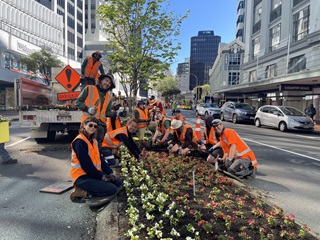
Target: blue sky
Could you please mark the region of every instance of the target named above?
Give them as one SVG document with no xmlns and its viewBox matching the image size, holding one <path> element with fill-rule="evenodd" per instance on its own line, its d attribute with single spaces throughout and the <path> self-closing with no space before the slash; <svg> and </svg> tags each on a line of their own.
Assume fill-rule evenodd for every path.
<svg viewBox="0 0 320 240">
<path fill-rule="evenodd" d="M 235 39 L 236 31 L 237 0 L 171 0 L 171 5 L 170 9 L 176 14 L 185 14 L 188 9 L 190 10 L 189 17 L 183 21 L 180 31 L 179 41 L 182 49 L 178 51 L 178 55 L 175 60 L 174 64 L 171 65 L 171 69 L 175 75 L 176 73 L 177 64 L 183 61 L 190 56 L 190 46 L 191 36 L 198 36 L 198 31 L 205 30 L 213 30 L 215 35 L 221 36 L 221 42 L 229 43 Z"/>
</svg>

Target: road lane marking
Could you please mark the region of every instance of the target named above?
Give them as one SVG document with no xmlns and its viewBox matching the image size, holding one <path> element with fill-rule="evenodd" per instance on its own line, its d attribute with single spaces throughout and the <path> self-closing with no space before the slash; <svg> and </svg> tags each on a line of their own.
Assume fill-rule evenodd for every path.
<svg viewBox="0 0 320 240">
<path fill-rule="evenodd" d="M 295 134 L 295 136 L 308 138 L 311 139 L 317 139 L 317 137 L 306 136 L 302 135 Z"/>
<path fill-rule="evenodd" d="M 265 146 L 279 150 L 290 153 L 296 155 L 307 158 L 318 161 L 320 162 L 320 159 L 315 158 L 305 155 L 294 152 L 287 150 L 281 148 L 266 144 L 252 140 L 245 138 L 243 138 L 244 140 L 255 143 Z"/>
<path fill-rule="evenodd" d="M 27 137 L 24 139 L 22 139 L 18 141 L 8 145 L 6 145 L 6 148 L 13 146 L 22 142 L 31 138 L 29 137 L 31 136 Z"/>
</svg>

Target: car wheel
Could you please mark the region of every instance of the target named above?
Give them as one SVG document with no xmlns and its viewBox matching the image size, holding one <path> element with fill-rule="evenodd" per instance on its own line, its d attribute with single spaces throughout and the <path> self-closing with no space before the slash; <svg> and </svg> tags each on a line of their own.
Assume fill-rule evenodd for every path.
<svg viewBox="0 0 320 240">
<path fill-rule="evenodd" d="M 197 109 L 196 111 L 196 117 L 199 115 Z"/>
<path fill-rule="evenodd" d="M 282 132 L 285 132 L 287 130 L 287 126 L 285 122 L 280 122 L 279 126 L 279 130 Z"/>
<path fill-rule="evenodd" d="M 255 121 L 255 126 L 257 127 L 261 127 L 261 123 L 259 119 L 257 118 Z"/>
<path fill-rule="evenodd" d="M 232 117 L 232 121 L 235 125 L 237 122 L 237 115 L 235 114 L 234 113 Z"/>
<path fill-rule="evenodd" d="M 220 119 L 222 121 L 226 120 L 224 118 L 224 114 L 222 113 L 221 112 Z"/>
<path fill-rule="evenodd" d="M 209 114 L 206 110 L 205 115 L 206 116 L 210 115 Z"/>
</svg>

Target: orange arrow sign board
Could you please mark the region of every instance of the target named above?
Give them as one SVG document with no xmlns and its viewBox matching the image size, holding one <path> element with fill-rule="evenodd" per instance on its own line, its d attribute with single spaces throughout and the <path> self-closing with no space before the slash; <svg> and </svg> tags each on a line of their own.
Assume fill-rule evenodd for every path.
<svg viewBox="0 0 320 240">
<path fill-rule="evenodd" d="M 57 95 L 57 99 L 60 101 L 70 100 L 74 100 L 77 99 L 80 94 L 80 92 L 78 91 L 76 92 L 72 92 L 58 93 Z"/>
<path fill-rule="evenodd" d="M 70 92 L 77 87 L 80 81 L 80 75 L 69 65 L 67 65 L 55 78 L 64 88 Z"/>
</svg>

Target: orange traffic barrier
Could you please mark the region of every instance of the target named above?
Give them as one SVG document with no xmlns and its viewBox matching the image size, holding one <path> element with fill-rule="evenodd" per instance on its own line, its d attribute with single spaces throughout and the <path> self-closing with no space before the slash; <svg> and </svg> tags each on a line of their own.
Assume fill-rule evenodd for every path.
<svg viewBox="0 0 320 240">
<path fill-rule="evenodd" d="M 198 115 L 196 123 L 195 133 L 198 140 L 198 141 L 202 140 L 201 131 L 201 124 L 200 126 L 201 119 L 199 115 Z"/>
</svg>

